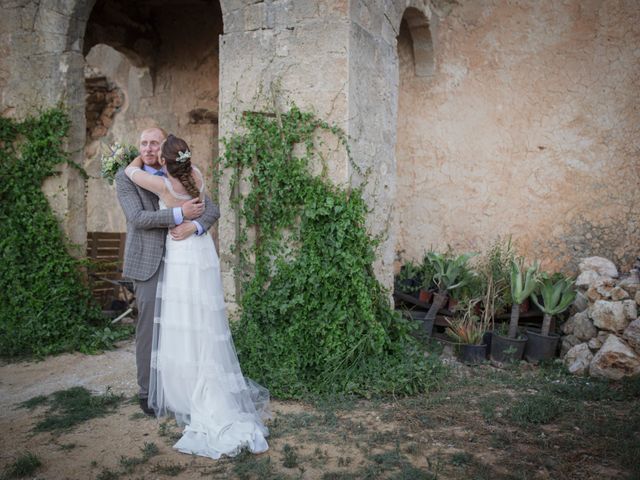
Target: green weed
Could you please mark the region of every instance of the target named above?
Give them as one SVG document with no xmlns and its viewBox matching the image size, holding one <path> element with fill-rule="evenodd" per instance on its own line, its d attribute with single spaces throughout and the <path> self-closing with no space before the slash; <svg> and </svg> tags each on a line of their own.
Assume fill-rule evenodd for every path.
<svg viewBox="0 0 640 480">
<path fill-rule="evenodd" d="M 298 466 L 298 457 L 295 449 L 288 444 L 285 444 L 283 448 L 283 456 L 282 463 L 285 468 L 294 468 Z"/>
<path fill-rule="evenodd" d="M 464 466 L 470 464 L 473 460 L 473 456 L 466 452 L 457 452 L 453 454 L 451 459 L 451 463 L 456 466 Z"/>
<path fill-rule="evenodd" d="M 18 457 L 15 461 L 7 466 L 0 477 L 1 480 L 15 479 L 30 476 L 43 464 L 37 456 L 30 452 L 26 452 Z"/>
<path fill-rule="evenodd" d="M 174 463 L 160 463 L 153 466 L 152 471 L 153 473 L 157 473 L 162 475 L 173 476 L 177 476 L 186 469 L 185 465 Z"/>
<path fill-rule="evenodd" d="M 232 459 L 233 463 L 233 471 L 239 480 L 273 480 L 281 478 L 283 477 L 276 474 L 272 465 L 269 457 L 259 458 L 247 451 L 244 451 Z"/>
<path fill-rule="evenodd" d="M 99 474 L 97 475 L 96 480 L 118 480 L 120 476 L 118 472 L 111 470 L 107 468 L 103 468 Z"/>
</svg>

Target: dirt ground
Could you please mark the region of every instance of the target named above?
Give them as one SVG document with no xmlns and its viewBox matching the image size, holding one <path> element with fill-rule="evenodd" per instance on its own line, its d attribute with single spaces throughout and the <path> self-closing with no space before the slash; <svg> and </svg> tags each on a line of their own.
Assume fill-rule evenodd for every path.
<svg viewBox="0 0 640 480">
<path fill-rule="evenodd" d="M 640 414 L 638 410 L 639 383 L 609 384 L 565 377 L 558 368 L 542 369 L 523 365 L 502 371 L 487 365 L 468 367 L 453 362 L 446 382 L 439 391 L 414 397 L 365 400 L 345 399 L 313 403 L 273 401 L 269 452 L 261 455 L 242 454 L 233 459 L 214 460 L 181 454 L 170 448 L 181 433 L 175 423 L 142 416 L 135 402 L 135 365 L 133 341 L 126 341 L 115 350 L 98 355 L 67 354 L 36 361 L 0 364 L 0 471 L 7 469 L 19 456 L 31 451 L 42 463 L 28 478 L 53 479 L 151 479 L 159 478 L 196 479 L 204 478 L 233 479 L 451 479 L 571 479 L 640 478 Z M 33 427 L 47 415 L 46 407 L 20 408 L 19 404 L 33 398 L 80 385 L 99 395 L 107 390 L 126 396 L 113 412 L 63 431 L 36 432 Z M 146 458 L 140 453 L 152 443 L 158 448 Z"/>
</svg>

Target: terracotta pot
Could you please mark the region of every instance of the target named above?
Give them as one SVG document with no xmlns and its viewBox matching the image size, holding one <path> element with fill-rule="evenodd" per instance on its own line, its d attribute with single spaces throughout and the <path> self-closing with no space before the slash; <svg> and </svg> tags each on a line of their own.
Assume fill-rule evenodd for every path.
<svg viewBox="0 0 640 480">
<path fill-rule="evenodd" d="M 457 306 L 459 302 L 458 300 L 451 297 L 449 297 L 448 303 L 448 307 L 447 307 L 449 311 L 454 312 L 457 310 Z"/>
<path fill-rule="evenodd" d="M 420 289 L 419 294 L 419 298 L 418 296 L 419 301 L 421 301 L 426 303 L 430 303 L 433 296 L 433 292 L 428 290 Z"/>
</svg>

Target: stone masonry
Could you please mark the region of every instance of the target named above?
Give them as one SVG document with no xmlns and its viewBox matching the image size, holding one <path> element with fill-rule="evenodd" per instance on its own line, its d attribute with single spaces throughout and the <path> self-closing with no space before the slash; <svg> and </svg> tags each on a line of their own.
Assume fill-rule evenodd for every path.
<svg viewBox="0 0 640 480">
<path fill-rule="evenodd" d="M 327 147 L 330 174 L 335 183 L 360 185 L 365 179 L 357 172 L 367 172 L 365 195 L 372 209 L 368 224 L 372 234 L 383 236 L 375 271 L 388 287 L 399 261 L 418 258 L 428 249 L 481 250 L 498 235 L 512 234 L 526 255 L 542 259 L 545 267 L 575 271 L 578 257 L 604 256 L 624 267 L 632 263 L 640 237 L 637 213 L 640 202 L 637 139 L 640 135 L 640 47 L 640 3 L 629 1 L 508 2 L 504 0 L 220 0 L 140 0 L 5 0 L 0 7 L 0 113 L 21 118 L 41 107 L 65 103 L 74 121 L 68 147 L 94 178 L 87 183 L 70 169 L 44 186 L 72 241 L 83 245 L 87 229 L 124 230 L 114 191 L 97 178 L 98 141 L 134 142 L 137 132 L 152 121 L 187 138 L 201 154 L 202 169 L 214 168 L 218 140 L 236 129 L 236 115 L 246 110 L 285 108 L 290 100 L 341 126 L 348 135 L 356 169 L 341 151 Z M 125 96 L 103 138 L 85 138 L 85 66 L 93 68 Z M 229 249 L 235 238 L 236 219 L 229 205 L 228 178 L 223 176 L 219 194 L 222 216 L 218 229 L 226 299 L 234 301 L 233 257 Z"/>
</svg>

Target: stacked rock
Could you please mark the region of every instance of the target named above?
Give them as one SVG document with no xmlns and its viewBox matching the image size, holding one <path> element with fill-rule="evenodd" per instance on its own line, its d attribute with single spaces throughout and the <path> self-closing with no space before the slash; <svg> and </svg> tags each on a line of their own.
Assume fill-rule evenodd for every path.
<svg viewBox="0 0 640 480">
<path fill-rule="evenodd" d="M 589 375 L 617 380 L 626 377 L 640 375 L 640 319 L 638 319 L 638 304 L 640 304 L 640 282 L 639 269 L 635 268 L 627 275 L 620 276 L 614 263 L 602 257 L 590 257 L 582 260 L 579 266 L 580 273 L 576 281 L 578 292 L 573 307 L 574 314 L 561 327 L 563 334 L 561 355 L 570 372 L 579 375 Z"/>
</svg>

